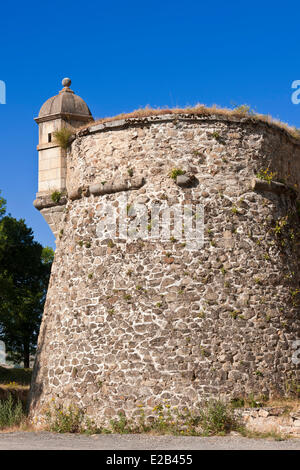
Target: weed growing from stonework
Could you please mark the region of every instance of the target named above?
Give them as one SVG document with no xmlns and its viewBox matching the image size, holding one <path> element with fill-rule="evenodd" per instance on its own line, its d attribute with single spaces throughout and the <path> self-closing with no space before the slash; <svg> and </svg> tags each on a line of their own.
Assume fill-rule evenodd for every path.
<svg viewBox="0 0 300 470">
<path fill-rule="evenodd" d="M 221 137 L 219 133 L 215 131 L 215 132 L 212 133 L 212 137 L 216 140 L 219 141 L 221 140 Z"/>
<path fill-rule="evenodd" d="M 113 432 L 125 434 L 132 433 L 140 433 L 155 432 L 159 434 L 188 435 L 223 435 L 235 430 L 241 430 L 241 425 L 239 420 L 234 413 L 233 407 L 219 400 L 211 400 L 202 404 L 198 411 L 191 411 L 187 408 L 180 410 L 167 404 L 158 404 L 152 410 L 151 419 L 147 419 L 143 405 L 138 405 L 139 409 L 135 420 L 129 419 L 122 413 L 119 413 L 119 418 L 111 420 L 110 424 Z"/>
<path fill-rule="evenodd" d="M 236 319 L 238 316 L 239 312 L 237 311 L 232 311 L 231 310 L 230 315 L 233 319 Z"/>
<path fill-rule="evenodd" d="M 237 408 L 244 408 L 245 404 L 245 399 L 241 397 L 235 397 L 237 398 L 233 398 L 230 403 L 231 403 L 232 408 L 236 409 Z"/>
<path fill-rule="evenodd" d="M 51 194 L 51 198 L 54 203 L 58 204 L 60 201 L 62 194 L 61 192 L 55 191 Z"/>
<path fill-rule="evenodd" d="M 200 345 L 199 348 L 199 352 L 201 356 L 201 357 L 205 358 L 203 357 L 207 357 L 209 356 L 209 352 L 204 348 L 202 348 L 204 347 Z"/>
<path fill-rule="evenodd" d="M 291 378 L 287 380 L 286 381 L 284 386 L 285 388 L 285 392 L 286 396 L 289 396 L 298 399 L 300 399 L 300 389 L 299 380 L 298 382 L 297 378 Z"/>
<path fill-rule="evenodd" d="M 276 173 L 271 171 L 268 167 L 267 169 L 261 169 L 257 172 L 256 177 L 259 179 L 267 181 L 270 184 L 272 180 L 276 177 Z"/>
<path fill-rule="evenodd" d="M 196 157 L 201 157 L 203 158 L 204 156 L 202 152 L 200 150 L 194 149 L 191 153 Z"/>
<path fill-rule="evenodd" d="M 300 289 L 296 289 L 294 290 L 290 290 L 290 293 L 292 297 L 294 297 L 300 294 Z"/>
<path fill-rule="evenodd" d="M 250 106 L 245 104 L 241 105 L 237 105 L 235 108 L 234 106 L 234 113 L 236 113 L 242 115 L 253 115 L 254 113 L 254 111 L 252 111 Z"/>
<path fill-rule="evenodd" d="M 76 433 L 81 432 L 83 419 L 84 416 L 82 411 L 74 407 L 70 406 L 66 409 L 63 409 L 61 406 L 53 404 L 51 409 L 46 412 L 46 417 L 50 431 L 60 433 Z"/>
<path fill-rule="evenodd" d="M 231 431 L 239 429 L 239 425 L 240 426 L 232 408 L 220 400 L 209 400 L 204 403 L 200 410 L 199 417 L 199 423 L 201 426 L 203 434 L 210 435 L 225 435 Z"/>
<path fill-rule="evenodd" d="M 277 220 L 274 229 L 273 229 L 275 234 L 277 235 L 281 233 L 288 223 L 288 215 Z"/>
<path fill-rule="evenodd" d="M 53 400 L 45 413 L 46 420 L 49 431 L 59 433 L 83 433 L 94 434 L 104 432 L 104 430 L 96 427 L 93 421 L 86 417 L 84 411 L 78 407 L 71 405 L 67 407 L 63 407 L 62 405 L 57 405 Z"/>
<path fill-rule="evenodd" d="M 292 288 L 290 291 L 291 298 L 292 304 L 295 308 L 296 307 L 299 305 L 299 301 L 298 300 L 300 296 L 300 289 L 296 288 L 298 289 L 293 290 Z"/>
<path fill-rule="evenodd" d="M 263 373 L 261 371 L 257 370 L 255 371 L 255 375 L 259 377 L 263 377 Z"/>
<path fill-rule="evenodd" d="M 107 244 L 108 247 L 110 248 L 114 248 L 115 245 L 113 241 L 110 239 Z"/>
<path fill-rule="evenodd" d="M 124 434 L 133 433 L 134 431 L 133 427 L 130 424 L 126 417 L 123 413 L 119 413 L 119 419 L 114 419 L 110 420 L 110 424 L 113 432 L 115 433 Z"/>
<path fill-rule="evenodd" d="M 239 431 L 243 429 L 239 419 L 234 411 L 236 407 L 219 400 L 210 400 L 205 402 L 196 410 L 190 411 L 187 407 L 181 410 L 168 404 L 158 404 L 146 415 L 143 404 L 139 404 L 135 413 L 135 418 L 129 418 L 122 412 L 118 413 L 118 418 L 111 419 L 109 429 L 101 427 L 97 427 L 94 422 L 87 417 L 82 409 L 72 405 L 68 407 L 58 405 L 52 400 L 45 413 L 48 429 L 53 432 L 64 433 L 86 433 L 90 434 L 101 433 L 117 433 L 121 434 L 154 432 L 160 434 L 187 435 L 197 435 L 201 436 L 218 435 L 224 435 L 234 430 Z M 98 383 L 100 389 L 103 386 L 100 380 Z"/>
<path fill-rule="evenodd" d="M 66 128 L 61 128 L 63 129 L 54 132 L 53 135 L 57 143 L 61 148 L 66 149 L 69 145 L 69 140 L 72 134 L 72 132 L 71 130 Z"/>
<path fill-rule="evenodd" d="M 184 170 L 178 168 L 174 168 L 170 171 L 169 175 L 171 179 L 176 180 L 177 176 L 182 175 L 186 173 Z"/>
<path fill-rule="evenodd" d="M 255 397 L 253 393 L 250 393 L 249 395 L 242 397 L 237 397 L 232 399 L 230 403 L 232 408 L 236 409 L 237 408 L 260 408 L 264 406 L 268 400 L 268 397 L 265 395 L 260 395 L 259 397 Z"/>
</svg>

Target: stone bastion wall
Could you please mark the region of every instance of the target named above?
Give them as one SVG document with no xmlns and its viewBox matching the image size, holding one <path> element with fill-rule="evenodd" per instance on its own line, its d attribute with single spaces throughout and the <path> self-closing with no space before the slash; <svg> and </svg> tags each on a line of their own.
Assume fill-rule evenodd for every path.
<svg viewBox="0 0 300 470">
<path fill-rule="evenodd" d="M 67 154 L 67 192 L 56 204 L 47 197 L 35 203 L 57 235 L 57 246 L 40 334 L 31 392 L 31 417 L 39 417 L 52 398 L 56 403 L 77 405 L 99 424 L 104 424 L 121 412 L 130 417 L 136 414 L 139 405 L 143 405 L 147 417 L 152 415 L 155 404 L 166 403 L 171 406 L 194 408 L 204 399 L 210 397 L 234 398 L 251 394 L 273 396 L 292 392 L 299 382 L 299 367 L 296 360 L 295 344 L 300 332 L 299 291 L 300 284 L 299 217 L 297 210 L 297 191 L 300 186 L 300 145 L 283 130 L 271 125 L 244 118 L 212 116 L 165 115 L 146 118 L 107 122 L 78 132 Z M 169 206 L 176 204 L 201 204 L 204 208 L 204 246 L 191 250 L 185 241 L 172 236 L 167 240 L 109 238 L 100 239 L 98 229 L 106 202 L 117 208 L 119 196 L 126 197 L 128 223 L 134 223 L 136 217 L 129 209 L 138 203 L 146 205 L 150 212 L 152 203 Z M 171 179 L 170 172 L 175 168 L 184 171 L 184 178 Z M 255 177 L 263 171 L 271 178 L 270 182 Z"/>
</svg>

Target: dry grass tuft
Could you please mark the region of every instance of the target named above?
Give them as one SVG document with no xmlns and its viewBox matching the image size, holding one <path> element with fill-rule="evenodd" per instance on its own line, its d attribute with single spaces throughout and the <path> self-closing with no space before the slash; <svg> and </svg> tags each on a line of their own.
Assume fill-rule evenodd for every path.
<svg viewBox="0 0 300 470">
<path fill-rule="evenodd" d="M 269 115 L 258 114 L 252 111 L 248 105 L 241 105 L 233 109 L 221 108 L 216 105 L 209 107 L 202 104 L 197 104 L 193 107 L 177 108 L 152 108 L 148 106 L 136 110 L 130 113 L 122 113 L 113 117 L 107 117 L 99 119 L 81 127 L 76 131 L 85 129 L 98 124 L 124 119 L 144 118 L 154 116 L 170 114 L 189 114 L 195 116 L 211 116 L 216 115 L 218 116 L 243 118 L 247 118 L 253 121 L 257 121 L 272 124 L 286 131 L 291 136 L 296 139 L 300 140 L 300 130 L 285 123 L 273 118 Z"/>
<path fill-rule="evenodd" d="M 63 128 L 59 130 L 54 132 L 53 135 L 55 139 L 55 140 L 58 144 L 58 145 L 64 149 L 67 149 L 69 145 L 70 141 L 71 140 L 69 140 L 73 132 L 71 129 L 67 128 Z"/>
<path fill-rule="evenodd" d="M 0 429 L 0 434 L 10 433 L 15 432 L 32 432 L 43 431 L 47 429 L 39 429 L 34 425 L 30 422 L 29 418 L 25 417 L 22 422 L 18 425 L 3 427 L 5 428 Z"/>
<path fill-rule="evenodd" d="M 266 407 L 277 407 L 282 408 L 286 407 L 287 408 L 291 411 L 295 411 L 300 410 L 300 399 L 282 398 L 277 398 L 279 399 L 274 398 L 267 401 L 264 405 Z"/>
</svg>

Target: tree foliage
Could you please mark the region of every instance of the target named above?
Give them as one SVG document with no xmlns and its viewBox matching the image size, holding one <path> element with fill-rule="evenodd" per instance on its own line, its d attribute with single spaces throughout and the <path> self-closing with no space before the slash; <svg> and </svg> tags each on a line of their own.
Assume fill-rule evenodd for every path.
<svg viewBox="0 0 300 470">
<path fill-rule="evenodd" d="M 4 215 L 6 211 L 6 201 L 1 195 L 1 190 L 0 193 L 0 220 Z"/>
<path fill-rule="evenodd" d="M 32 229 L 28 227 L 23 219 L 19 220 L 2 214 L 0 221 L 0 339 L 5 342 L 8 354 L 8 358 L 17 363 L 23 360 L 25 368 L 29 368 L 30 355 L 34 354 L 49 280 L 50 272 L 54 254 L 52 249 L 48 247 L 44 248 L 34 240 Z"/>
</svg>

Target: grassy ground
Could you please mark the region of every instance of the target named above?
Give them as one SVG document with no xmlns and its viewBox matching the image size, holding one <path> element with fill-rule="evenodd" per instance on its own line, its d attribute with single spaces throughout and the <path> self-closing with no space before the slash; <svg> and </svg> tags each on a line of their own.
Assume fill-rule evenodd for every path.
<svg viewBox="0 0 300 470">
<path fill-rule="evenodd" d="M 19 369 L 5 369 L 0 366 L 0 400 L 4 400 L 8 399 L 10 395 L 16 400 L 20 400 L 25 407 L 30 387 L 31 374 L 31 370 Z"/>
<path fill-rule="evenodd" d="M 2 429 L 11 430 L 15 428 L 20 429 L 20 426 L 26 423 L 26 406 L 30 385 L 32 370 L 30 369 L 21 369 L 0 367 L 0 430 Z"/>
<path fill-rule="evenodd" d="M 0 365 L 0 386 L 3 385 L 28 386 L 29 384 L 30 386 L 32 371 L 31 369 L 15 368 L 9 368 L 1 367 Z"/>
<path fill-rule="evenodd" d="M 248 398 L 238 399 L 234 399 L 230 402 L 234 408 L 244 409 L 253 408 L 259 408 L 263 407 L 264 408 L 285 408 L 289 411 L 300 410 L 300 398 L 296 397 L 289 397 L 285 398 L 283 397 L 279 398 L 265 399 L 266 400 L 259 399 L 255 399 L 252 397 Z"/>
</svg>

